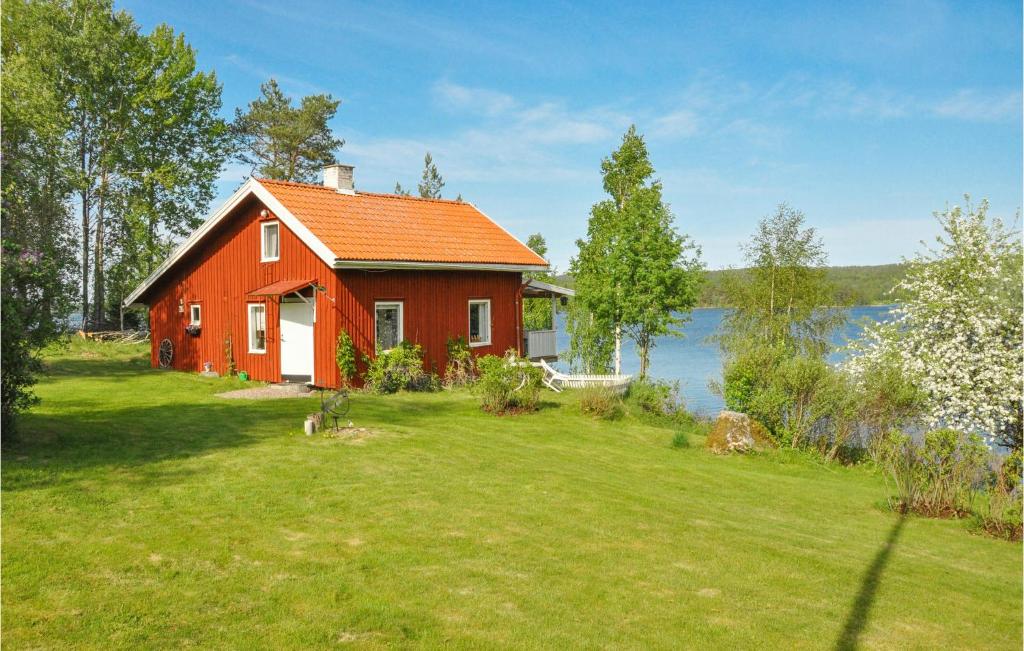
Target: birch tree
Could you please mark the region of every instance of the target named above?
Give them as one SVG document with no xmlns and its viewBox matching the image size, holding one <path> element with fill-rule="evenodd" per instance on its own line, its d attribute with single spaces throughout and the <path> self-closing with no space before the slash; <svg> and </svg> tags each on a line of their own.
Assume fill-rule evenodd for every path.
<svg viewBox="0 0 1024 651">
<path fill-rule="evenodd" d="M 641 379 L 647 376 L 655 337 L 663 335 L 682 336 L 677 327 L 686 321 L 687 313 L 696 303 L 703 273 L 698 249 L 689 238 L 676 232 L 673 215 L 663 200 L 661 182 L 652 179 L 654 173 L 643 138 L 632 125 L 623 137 L 621 146 L 602 162 L 603 185 L 610 198 L 593 205 L 588 225 L 587 238 L 577 241 L 579 251 L 570 264 L 570 272 L 575 276 L 578 308 L 570 313 L 570 334 L 575 339 L 573 349 L 580 352 L 586 341 L 601 342 L 607 339 L 592 329 L 607 329 L 614 344 L 614 372 L 621 374 L 622 335 L 628 336 L 636 343 Z"/>
</svg>

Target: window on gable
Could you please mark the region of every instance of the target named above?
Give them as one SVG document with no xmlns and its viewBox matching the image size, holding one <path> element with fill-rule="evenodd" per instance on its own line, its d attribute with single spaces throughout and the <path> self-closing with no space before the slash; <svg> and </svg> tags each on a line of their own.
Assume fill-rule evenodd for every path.
<svg viewBox="0 0 1024 651">
<path fill-rule="evenodd" d="M 201 324 L 201 308 L 200 304 L 194 303 L 190 305 L 190 324 L 193 325 L 197 325 L 197 326 Z"/>
<path fill-rule="evenodd" d="M 491 301 L 487 299 L 469 301 L 469 342 L 471 346 L 478 346 L 489 345 L 491 342 L 491 328 L 490 313 Z"/>
<path fill-rule="evenodd" d="M 403 340 L 403 302 L 376 302 L 375 307 L 375 343 L 377 350 L 386 351 L 395 347 Z"/>
<path fill-rule="evenodd" d="M 261 262 L 277 261 L 280 256 L 280 229 L 279 222 L 274 221 L 261 223 Z"/>
<path fill-rule="evenodd" d="M 266 308 L 265 304 L 248 304 L 248 348 L 250 353 L 262 353 L 266 352 Z"/>
</svg>

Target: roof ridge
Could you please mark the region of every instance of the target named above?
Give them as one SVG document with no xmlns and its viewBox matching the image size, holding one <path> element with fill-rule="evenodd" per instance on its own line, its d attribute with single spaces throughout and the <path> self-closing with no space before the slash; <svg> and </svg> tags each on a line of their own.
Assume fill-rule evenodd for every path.
<svg viewBox="0 0 1024 651">
<path fill-rule="evenodd" d="M 307 188 L 325 190 L 331 190 L 333 189 L 318 183 L 309 183 L 293 181 L 256 177 L 252 177 L 255 181 L 262 183 L 266 183 L 288 185 Z"/>
<path fill-rule="evenodd" d="M 452 199 L 422 197 L 390 193 L 374 192 L 355 190 L 355 196 L 370 196 L 384 198 L 390 198 L 403 200 L 422 201 L 463 205 L 470 205 L 469 202 Z M 329 191 L 334 191 L 333 188 L 316 183 L 309 183 L 293 181 L 253 177 L 257 182 L 264 183 L 278 184 Z"/>
<path fill-rule="evenodd" d="M 460 205 L 470 205 L 469 202 L 452 199 L 424 197 L 400 194 L 373 192 L 366 192 L 356 190 L 356 195 L 361 195 L 404 200 L 420 201 L 455 204 Z"/>
</svg>

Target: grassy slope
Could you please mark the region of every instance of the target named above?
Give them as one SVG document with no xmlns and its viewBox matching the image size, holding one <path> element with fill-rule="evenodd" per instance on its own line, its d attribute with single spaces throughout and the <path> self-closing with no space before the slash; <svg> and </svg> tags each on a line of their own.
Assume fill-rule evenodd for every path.
<svg viewBox="0 0 1024 651">
<path fill-rule="evenodd" d="M 265 648 L 350 642 L 371 648 L 396 643 L 461 647 L 834 647 L 839 640 L 874 647 L 1021 648 L 1021 547 L 973 535 L 959 522 L 912 519 L 902 522 L 879 506 L 886 494 L 881 480 L 863 468 L 820 467 L 798 459 L 713 457 L 700 449 L 674 450 L 668 444 L 673 432 L 632 420 L 604 424 L 579 415 L 569 397 L 551 395 L 540 414 L 503 418 L 484 416 L 468 393 L 353 398 L 352 419 L 379 432 L 360 444 L 300 434 L 301 419 L 316 401 L 234 402 L 211 395 L 238 382 L 149 370 L 133 352 L 86 358 L 77 350 L 56 360 L 38 390 L 44 402 L 24 420 L 25 442 L 3 455 L 3 628 L 5 647 L 88 646 L 175 647 L 191 645 Z"/>
</svg>

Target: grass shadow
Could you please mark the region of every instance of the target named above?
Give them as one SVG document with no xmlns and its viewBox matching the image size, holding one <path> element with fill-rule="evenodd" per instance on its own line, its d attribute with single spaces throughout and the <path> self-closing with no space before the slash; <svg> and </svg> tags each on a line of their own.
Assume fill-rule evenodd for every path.
<svg viewBox="0 0 1024 651">
<path fill-rule="evenodd" d="M 862 578 L 859 592 L 853 606 L 847 616 L 841 633 L 834 646 L 837 651 L 850 651 L 857 648 L 859 638 L 869 620 L 871 608 L 885 568 L 896 545 L 907 518 L 907 514 L 901 514 L 889 533 L 885 542 L 878 552 Z"/>
</svg>

